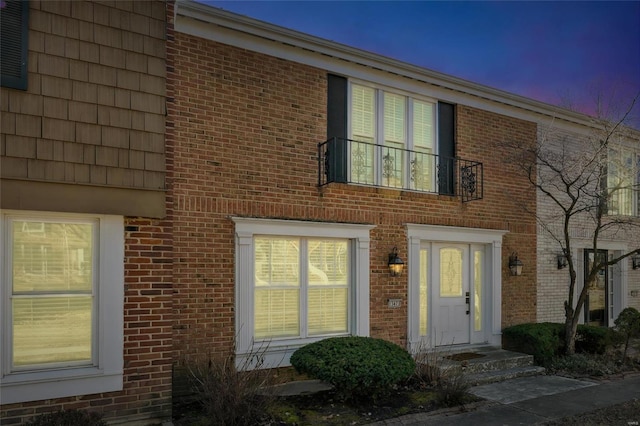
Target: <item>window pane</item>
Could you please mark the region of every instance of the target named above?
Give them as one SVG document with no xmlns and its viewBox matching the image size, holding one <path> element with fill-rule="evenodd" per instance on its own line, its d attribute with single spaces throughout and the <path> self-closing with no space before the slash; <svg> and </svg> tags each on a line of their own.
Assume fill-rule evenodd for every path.
<svg viewBox="0 0 640 426">
<path fill-rule="evenodd" d="M 254 334 L 256 338 L 271 338 L 299 336 L 299 289 L 255 289 L 255 301 Z"/>
<path fill-rule="evenodd" d="M 608 152 L 608 167 L 607 171 L 608 189 L 610 194 L 609 203 L 609 213 L 616 215 L 629 215 L 633 214 L 633 193 L 634 165 L 633 156 L 630 151 L 624 150 L 610 149 Z"/>
<path fill-rule="evenodd" d="M 397 187 L 403 187 L 404 153 L 406 146 L 405 130 L 406 126 L 406 114 L 405 110 L 406 98 L 400 95 L 388 93 L 384 93 L 384 147 L 382 157 L 383 164 L 382 174 L 384 186 Z"/>
<path fill-rule="evenodd" d="M 348 304 L 348 282 L 349 278 L 348 259 L 348 240 L 328 240 L 308 239 L 309 264 L 308 279 L 309 286 L 308 297 L 308 334 L 312 335 L 347 332 Z"/>
<path fill-rule="evenodd" d="M 85 361 L 90 364 L 92 357 L 92 297 L 15 297 L 12 301 L 13 325 L 13 366 L 21 366 L 39 364 L 72 362 Z"/>
<path fill-rule="evenodd" d="M 308 242 L 309 264 L 308 281 L 310 285 L 341 285 L 346 286 L 348 281 L 348 244 L 347 240 L 322 240 L 310 239 Z"/>
<path fill-rule="evenodd" d="M 255 240 L 255 286 L 299 286 L 299 239 L 294 239 L 257 237 Z"/>
<path fill-rule="evenodd" d="M 385 145 L 392 145 L 394 146 L 403 147 L 405 143 L 405 123 L 406 119 L 405 108 L 406 100 L 404 96 L 388 93 L 384 93 L 384 123 Z"/>
<path fill-rule="evenodd" d="M 373 139 L 367 140 L 360 138 L 360 140 L 367 143 L 352 142 L 351 147 L 351 181 L 363 184 L 374 184 L 374 152 Z"/>
<path fill-rule="evenodd" d="M 26 221 L 14 221 L 12 229 L 13 237 L 12 267 L 13 293 L 30 292 L 91 292 L 93 277 L 93 224 L 79 224 Z"/>
<path fill-rule="evenodd" d="M 364 86 L 352 85 L 352 129 L 353 139 L 358 140 L 373 140 L 375 137 L 375 90 Z"/>
<path fill-rule="evenodd" d="M 335 333 L 347 333 L 347 309 L 348 299 L 347 288 L 322 288 L 316 287 L 309 289 L 308 308 L 308 329 L 309 335 L 313 335 Z"/>
<path fill-rule="evenodd" d="M 433 104 L 416 100 L 413 100 L 413 150 L 411 162 L 411 177 L 413 189 L 424 191 L 433 191 L 433 178 L 435 158 L 433 155 L 434 128 L 433 123 L 434 111 Z"/>
<path fill-rule="evenodd" d="M 433 104 L 416 100 L 413 100 L 413 145 L 415 150 L 426 150 L 424 152 L 432 152 L 434 135 L 434 130 L 433 121 L 434 111 Z"/>
<path fill-rule="evenodd" d="M 482 328 L 482 299 L 483 277 L 483 252 L 479 251 L 475 251 L 474 254 L 474 327 L 475 331 L 480 331 Z"/>
<path fill-rule="evenodd" d="M 463 254 L 462 250 L 454 248 L 442 248 L 440 251 L 440 297 L 457 297 L 462 296 L 463 291 L 462 278 Z"/>
<path fill-rule="evenodd" d="M 428 303 L 428 279 L 429 275 L 428 264 L 428 250 L 422 249 L 420 252 L 420 310 L 419 318 L 420 328 L 420 336 L 427 336 L 428 318 Z"/>
<path fill-rule="evenodd" d="M 351 159 L 351 181 L 364 184 L 374 184 L 374 147 L 370 144 L 375 144 L 375 90 L 364 86 L 352 85 L 352 101 L 351 115 L 352 121 L 352 139 L 363 143 L 354 142 L 351 146 L 350 161 Z"/>
<path fill-rule="evenodd" d="M 433 175 L 435 169 L 434 165 L 436 157 L 432 155 L 428 151 L 421 148 L 417 148 L 417 151 L 412 152 L 411 165 L 411 177 L 413 188 L 414 189 L 422 191 L 434 191 L 433 184 L 434 180 Z"/>
<path fill-rule="evenodd" d="M 254 337 L 259 338 L 271 338 L 299 336 L 299 317 L 300 255 L 299 251 L 300 243 L 298 238 L 255 237 L 255 284 Z"/>
</svg>

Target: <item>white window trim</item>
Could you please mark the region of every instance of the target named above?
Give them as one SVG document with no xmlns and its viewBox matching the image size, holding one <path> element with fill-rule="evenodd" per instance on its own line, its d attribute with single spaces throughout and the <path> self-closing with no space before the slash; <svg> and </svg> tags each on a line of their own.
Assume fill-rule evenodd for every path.
<svg viewBox="0 0 640 426">
<path fill-rule="evenodd" d="M 409 250 L 408 274 L 409 278 L 408 299 L 408 337 L 410 349 L 419 348 L 423 339 L 420 335 L 419 318 L 419 281 L 420 265 L 419 256 L 422 242 L 445 242 L 483 245 L 487 245 L 485 265 L 489 266 L 485 272 L 485 299 L 483 303 L 483 308 L 488 311 L 482 317 L 490 322 L 482 324 L 487 337 L 487 343 L 491 345 L 500 346 L 502 330 L 501 318 L 502 256 L 502 238 L 509 231 L 488 229 L 453 227 L 434 225 L 406 224 Z M 427 332 L 426 339 L 432 339 L 431 333 Z M 434 345 L 439 342 L 431 341 Z M 432 319 L 428 319 L 431 325 Z"/>
<path fill-rule="evenodd" d="M 21 218 L 50 220 L 99 219 L 98 282 L 96 292 L 98 299 L 96 316 L 97 320 L 97 335 L 94 343 L 97 347 L 96 366 L 11 372 L 8 355 L 0 351 L 0 401 L 6 404 L 123 390 L 124 267 L 124 221 L 123 216 L 70 214 L 1 210 L 0 215 L 0 241 L 3 248 L 10 243 L 8 229 L 9 218 Z M 9 336 L 10 314 L 10 280 L 8 274 L 6 250 L 2 249 L 2 266 L 3 273 L 0 288 L 0 300 L 3 312 L 0 330 L 0 341 L 3 349 L 10 347 Z"/>
<path fill-rule="evenodd" d="M 298 221 L 232 217 L 231 219 L 235 224 L 235 269 L 236 283 L 235 300 L 236 316 L 235 320 L 236 332 L 236 366 L 246 366 L 252 354 L 264 351 L 264 368 L 290 366 L 289 358 L 296 350 L 306 344 L 323 339 L 325 337 L 317 337 L 301 339 L 286 339 L 268 342 L 254 342 L 253 318 L 254 312 L 253 269 L 253 240 L 255 235 L 292 236 L 302 237 L 347 238 L 355 241 L 351 260 L 353 264 L 353 288 L 351 292 L 351 322 L 349 326 L 349 335 L 369 336 L 369 271 L 370 231 L 374 225 Z"/>
</svg>

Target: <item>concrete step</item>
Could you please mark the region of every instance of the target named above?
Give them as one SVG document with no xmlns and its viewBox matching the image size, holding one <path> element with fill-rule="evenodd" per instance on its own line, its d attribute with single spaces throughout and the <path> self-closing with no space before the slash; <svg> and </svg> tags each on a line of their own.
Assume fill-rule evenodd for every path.
<svg viewBox="0 0 640 426">
<path fill-rule="evenodd" d="M 475 373 L 464 374 L 466 382 L 472 386 L 499 382 L 515 378 L 535 376 L 544 374 L 546 370 L 544 367 L 534 366 L 519 366 L 501 370 L 486 371 Z"/>
<path fill-rule="evenodd" d="M 439 362 L 443 369 L 458 369 L 462 370 L 466 373 L 478 373 L 487 371 L 502 370 L 517 367 L 533 365 L 533 356 L 526 354 L 519 353 L 496 348 L 490 348 L 488 349 L 483 349 L 461 353 L 443 355 L 443 357 Z"/>
</svg>

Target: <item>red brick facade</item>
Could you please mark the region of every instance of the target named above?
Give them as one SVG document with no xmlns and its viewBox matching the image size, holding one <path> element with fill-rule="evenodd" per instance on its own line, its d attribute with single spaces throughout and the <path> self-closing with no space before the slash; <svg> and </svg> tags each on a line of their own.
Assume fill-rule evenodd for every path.
<svg viewBox="0 0 640 426">
<path fill-rule="evenodd" d="M 369 285 L 369 335 L 408 345 L 408 276 L 390 277 L 387 264 L 390 247 L 397 246 L 401 258 L 408 259 L 407 223 L 509 231 L 502 240 L 502 326 L 536 320 L 536 226 L 534 218 L 523 213 L 522 205 L 535 210 L 535 194 L 521 174 L 505 161 L 510 153 L 501 143 L 535 144 L 536 124 L 459 103 L 456 107 L 456 156 L 484 163 L 484 199 L 463 204 L 459 197 L 334 183 L 318 188 L 317 144 L 327 139 L 327 71 L 174 31 L 174 2 L 166 3 L 166 123 L 164 152 L 157 146 L 163 107 L 149 100 L 161 101 L 163 91 L 153 86 L 153 98 L 140 94 L 118 104 L 122 109 L 142 107 L 132 115 L 129 138 L 150 152 L 132 153 L 133 145 L 122 146 L 118 158 L 123 168 L 134 160 L 149 179 L 134 179 L 144 191 L 166 189 L 166 215 L 142 217 L 116 211 L 125 218 L 124 301 L 124 378 L 123 391 L 6 405 L 0 407 L 1 424 L 18 424 L 37 414 L 62 409 L 85 409 L 104 413 L 107 420 L 147 424 L 170 418 L 172 397 L 179 382 L 171 374 L 195 359 L 231 352 L 238 332 L 236 325 L 235 225 L 230 217 L 245 217 L 375 225 L 370 234 Z M 96 10 L 108 9 L 110 20 L 84 6 L 79 26 L 85 30 L 93 24 L 120 43 L 124 51 L 140 45 L 140 55 L 152 51 L 145 70 L 162 80 L 164 55 L 151 35 L 129 34 L 131 28 L 121 28 L 128 13 L 145 23 L 142 2 L 116 2 L 116 6 L 96 5 Z M 32 2 L 39 28 L 51 29 L 51 22 L 64 16 L 52 4 L 41 10 L 39 2 Z M 114 104 L 133 88 L 118 87 L 118 79 L 95 86 L 96 93 L 113 93 L 112 117 L 119 118 Z M 508 256 L 516 251 L 525 264 L 523 276 L 515 277 L 509 275 Z M 120 70 L 127 86 L 138 80 L 131 70 Z M 3 160 L 12 152 L 3 126 Z M 86 162 L 93 156 L 78 154 L 81 159 L 61 158 L 61 163 Z M 387 299 L 402 299 L 401 308 L 388 308 Z M 153 18 L 158 20 L 157 4 L 144 2 L 153 12 Z M 104 96 L 94 101 L 101 110 L 106 108 Z M 117 127 L 115 122 L 91 123 L 96 126 Z M 141 56 L 124 52 L 118 55 L 140 60 Z M 157 39 L 161 34 L 157 23 L 151 27 Z M 3 104 L 3 118 L 14 116 Z M 29 73 L 32 80 L 41 78 L 36 71 Z M 68 3 L 55 3 L 66 11 Z M 90 42 L 84 39 L 81 45 L 88 49 Z M 88 213 L 75 207 L 70 212 Z M 153 140 L 143 136 L 153 132 Z"/>
<path fill-rule="evenodd" d="M 521 176 L 503 162 L 508 153 L 500 146 L 501 142 L 535 143 L 536 124 L 457 105 L 457 148 L 459 156 L 484 162 L 485 196 L 483 200 L 462 204 L 459 198 L 388 189 L 339 184 L 318 188 L 317 144 L 326 139 L 327 71 L 182 34 L 176 34 L 169 48 L 169 65 L 175 72 L 173 100 L 169 105 L 169 124 L 175 143 L 174 217 L 175 283 L 174 361 L 178 363 L 197 355 L 230 351 L 235 334 L 234 225 L 229 217 L 236 216 L 372 224 L 370 270 L 370 334 L 405 345 L 407 337 L 407 277 L 390 278 L 386 262 L 390 247 L 397 246 L 401 257 L 407 258 L 406 223 L 427 224 L 509 230 L 503 241 L 503 326 L 535 320 L 535 221 L 523 215 L 520 204 L 535 207 L 535 195 Z M 510 277 L 507 265 L 510 252 L 517 252 L 527 265 L 522 277 Z M 389 309 L 385 301 L 390 298 L 404 300 L 402 309 Z"/>
</svg>

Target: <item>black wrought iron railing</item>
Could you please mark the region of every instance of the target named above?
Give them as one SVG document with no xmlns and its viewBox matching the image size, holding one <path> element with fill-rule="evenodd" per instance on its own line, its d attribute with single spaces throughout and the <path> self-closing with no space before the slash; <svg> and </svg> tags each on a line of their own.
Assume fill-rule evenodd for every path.
<svg viewBox="0 0 640 426">
<path fill-rule="evenodd" d="M 348 183 L 426 192 L 455 196 L 460 196 L 463 202 L 483 199 L 483 166 L 481 162 L 435 155 L 428 149 L 409 150 L 388 145 L 379 145 L 369 142 L 338 138 L 333 138 L 318 144 L 318 185 L 322 186 L 333 182 Z"/>
</svg>

